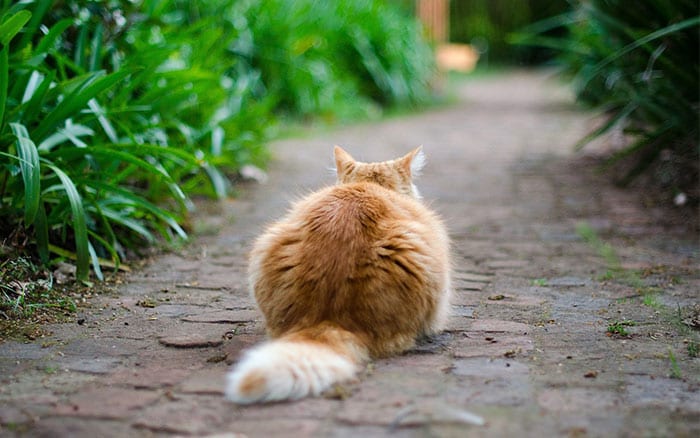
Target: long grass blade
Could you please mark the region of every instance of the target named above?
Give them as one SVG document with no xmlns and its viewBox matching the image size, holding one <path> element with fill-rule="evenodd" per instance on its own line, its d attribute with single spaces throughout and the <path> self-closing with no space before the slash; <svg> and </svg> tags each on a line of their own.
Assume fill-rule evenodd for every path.
<svg viewBox="0 0 700 438">
<path fill-rule="evenodd" d="M 642 38 L 639 38 L 608 56 L 593 67 L 589 73 L 584 78 L 580 78 L 584 87 L 593 77 L 598 75 L 606 66 L 630 52 L 651 42 L 660 38 L 687 28 L 700 25 L 700 16 L 696 16 L 668 26 L 650 33 Z"/>
<path fill-rule="evenodd" d="M 131 73 L 129 70 L 121 70 L 114 73 L 104 76 L 103 73 L 98 72 L 91 75 L 72 93 L 59 103 L 54 110 L 49 113 L 46 117 L 34 131 L 35 136 L 38 140 L 42 140 L 63 120 L 80 111 L 85 108 L 89 101 L 94 98 L 102 92 L 114 86 Z"/>
<path fill-rule="evenodd" d="M 51 86 L 55 79 L 55 72 L 51 71 L 47 76 L 43 77 L 42 81 L 37 86 L 30 94 L 27 90 L 24 95 L 31 94 L 29 101 L 23 104 L 21 108 L 21 118 L 27 125 L 42 117 L 42 106 L 44 103 Z"/>
<path fill-rule="evenodd" d="M 635 102 L 631 102 L 622 109 L 614 112 L 614 115 L 609 118 L 603 125 L 586 135 L 586 136 L 576 143 L 575 148 L 576 151 L 580 150 L 593 140 L 608 132 L 615 126 L 623 121 L 637 108 L 637 104 Z"/>
<path fill-rule="evenodd" d="M 87 228 L 87 220 L 81 197 L 76 187 L 70 177 L 58 167 L 52 164 L 45 165 L 56 174 L 60 180 L 71 207 L 75 240 L 77 258 L 76 263 L 76 278 L 80 281 L 88 281 L 89 275 L 89 269 L 91 258 L 89 250 L 89 244 Z"/>
<path fill-rule="evenodd" d="M 109 254 L 111 258 L 111 262 L 109 266 L 104 263 L 108 260 L 99 258 L 95 252 L 95 257 L 93 257 L 93 263 L 96 258 L 99 261 L 98 266 L 110 267 L 115 268 L 113 269 L 118 270 L 120 265 L 120 258 L 116 250 L 112 244 L 102 237 L 96 233 L 89 230 L 89 236 L 100 244 Z"/>
<path fill-rule="evenodd" d="M 177 217 L 170 212 L 156 205 L 126 189 L 95 180 L 83 181 L 88 186 L 118 195 L 126 200 L 132 205 L 140 210 L 151 213 L 154 217 L 170 226 L 181 238 L 186 239 L 188 234 L 178 225 Z"/>
<path fill-rule="evenodd" d="M 31 18 L 32 16 L 31 12 L 23 10 L 14 14 L 5 20 L 0 25 L 0 43 L 3 46 L 7 46 L 14 37 L 25 25 Z"/>
<path fill-rule="evenodd" d="M 70 18 L 67 18 L 60 21 L 53 25 L 47 34 L 43 37 L 34 50 L 35 54 L 43 56 L 53 45 L 59 36 L 73 24 L 74 20 Z"/>
<path fill-rule="evenodd" d="M 25 191 L 24 201 L 24 216 L 25 226 L 30 226 L 34 221 L 39 206 L 41 186 L 40 179 L 40 167 L 38 151 L 34 143 L 31 139 L 26 129 L 22 124 L 16 123 L 11 123 L 10 126 L 12 131 L 16 138 L 16 144 Z"/>
<path fill-rule="evenodd" d="M 38 0 L 34 2 L 35 6 L 30 20 L 26 26 L 18 45 L 18 49 L 22 49 L 30 44 L 41 24 L 42 19 L 53 3 L 53 0 Z"/>
<path fill-rule="evenodd" d="M 100 262 L 96 252 L 91 242 L 88 239 L 88 248 L 94 272 L 99 281 L 103 281 L 104 277 L 102 271 L 100 267 Z"/>
<path fill-rule="evenodd" d="M 106 112 L 99 104 L 95 98 L 88 100 L 88 105 L 91 111 L 94 113 L 108 138 L 113 143 L 118 143 L 119 139 L 115 129 L 109 120 L 106 116 Z"/>
<path fill-rule="evenodd" d="M 6 106 L 9 80 L 9 61 L 8 54 L 9 48 L 7 46 L 0 48 L 0 132 L 2 132 L 4 127 L 4 115 Z"/>
</svg>

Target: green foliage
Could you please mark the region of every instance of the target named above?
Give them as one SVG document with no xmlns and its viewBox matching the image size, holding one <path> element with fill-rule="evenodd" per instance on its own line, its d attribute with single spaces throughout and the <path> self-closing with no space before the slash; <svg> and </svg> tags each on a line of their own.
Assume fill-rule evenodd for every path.
<svg viewBox="0 0 700 438">
<path fill-rule="evenodd" d="M 629 337 L 629 333 L 625 327 L 634 326 L 637 324 L 633 321 L 627 320 L 621 321 L 615 321 L 609 324 L 606 331 L 610 335 L 614 335 L 622 337 Z"/>
<path fill-rule="evenodd" d="M 405 105 L 424 103 L 430 98 L 428 83 L 433 74 L 433 60 L 430 47 L 420 38 L 421 32 L 416 21 L 400 9 L 378 0 L 365 0 L 322 2 L 310 0 L 233 1 L 229 15 L 236 17 L 236 25 L 244 30 L 245 37 L 236 42 L 236 50 L 246 56 L 252 65 L 260 71 L 270 94 L 276 96 L 278 108 L 290 113 L 302 115 L 320 114 L 328 118 L 349 118 L 372 111 L 376 105 Z"/>
<path fill-rule="evenodd" d="M 548 284 L 548 282 L 546 278 L 539 278 L 531 280 L 531 284 L 534 286 L 541 287 L 546 287 Z"/>
<path fill-rule="evenodd" d="M 677 360 L 672 350 L 669 348 L 668 352 L 668 356 L 670 364 L 670 373 L 669 377 L 675 379 L 682 379 L 682 373 Z"/>
<path fill-rule="evenodd" d="M 628 145 L 611 157 L 610 164 L 629 159 L 633 164 L 620 180 L 625 185 L 647 170 L 651 164 L 660 159 L 676 166 L 676 184 L 684 184 L 692 190 L 697 190 L 697 166 L 700 158 L 698 113 L 700 93 L 700 50 L 698 34 L 700 26 L 700 5 L 695 0 L 682 0 L 671 2 L 660 0 L 647 0 L 635 2 L 633 7 L 623 0 L 590 0 L 579 4 L 574 11 L 534 25 L 520 37 L 519 42 L 551 47 L 560 51 L 560 62 L 567 74 L 572 77 L 578 100 L 608 113 L 608 122 L 583 140 L 581 145 L 613 129 L 621 129 L 633 139 Z M 562 39 L 545 37 L 542 32 L 559 27 L 568 30 L 568 36 Z"/>
<path fill-rule="evenodd" d="M 189 202 L 186 193 L 226 194 L 226 180 L 221 172 L 249 162 L 261 163 L 265 155 L 261 145 L 270 116 L 257 119 L 258 112 L 269 113 L 264 101 L 253 103 L 255 82 L 245 75 L 230 79 L 236 60 L 227 49 L 232 36 L 216 40 L 227 30 L 222 27 L 212 38 L 204 38 L 206 25 L 216 29 L 216 24 L 203 19 L 192 25 L 162 21 L 169 15 L 137 15 L 135 11 L 101 8 L 95 3 L 70 2 L 65 8 L 50 12 L 50 0 L 16 5 L 2 10 L 2 55 L 0 59 L 0 111 L 4 116 L 0 124 L 2 220 L 4 230 L 23 226 L 27 234 L 33 234 L 37 252 L 46 262 L 50 252 L 75 257 L 78 280 L 88 280 L 90 264 L 101 279 L 100 257 L 111 258 L 117 265 L 127 249 L 144 240 L 154 242 L 156 232 L 168 240 L 187 237 L 181 226 Z M 131 26 L 118 22 L 123 13 L 135 15 Z M 157 31 L 160 38 L 149 38 L 144 33 Z M 77 21 L 61 15 L 72 15 L 79 8 Z M 42 33 L 39 23 L 49 29 Z"/>
<path fill-rule="evenodd" d="M 700 351 L 700 345 L 696 342 L 691 340 L 690 342 L 689 340 L 686 349 L 688 356 L 692 358 L 697 358 Z"/>
<path fill-rule="evenodd" d="M 270 138 L 278 112 L 335 119 L 362 114 L 378 105 L 413 104 L 427 100 L 432 57 L 415 21 L 380 0 L 351 2 L 275 1 L 228 0 L 224 1 L 144 0 L 140 2 L 38 1 L 30 2 L 0 2 L 0 219 L 1 239 L 25 243 L 25 250 L 49 264 L 52 256 L 75 259 L 78 280 L 87 281 L 91 270 L 101 279 L 101 266 L 118 266 L 129 250 L 137 251 L 143 244 L 187 238 L 184 225 L 193 195 L 226 196 L 230 188 L 230 177 L 246 164 L 264 166 L 267 156 L 265 141 Z"/>
</svg>

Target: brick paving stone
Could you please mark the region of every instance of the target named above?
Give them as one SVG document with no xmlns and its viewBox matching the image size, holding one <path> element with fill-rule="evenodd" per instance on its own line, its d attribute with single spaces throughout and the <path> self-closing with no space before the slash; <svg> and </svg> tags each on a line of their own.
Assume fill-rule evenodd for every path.
<svg viewBox="0 0 700 438">
<path fill-rule="evenodd" d="M 245 420 L 235 421 L 228 426 L 231 430 L 251 438 L 285 438 L 289 437 L 308 438 L 319 436 L 319 431 L 322 425 L 318 420 L 302 419 L 269 418 L 264 421 L 256 420 Z"/>
<path fill-rule="evenodd" d="M 205 369 L 196 371 L 184 380 L 181 383 L 177 389 L 179 392 L 197 394 L 206 394 L 223 395 L 223 391 L 225 383 L 225 374 L 227 370 L 220 368 L 214 369 Z"/>
<path fill-rule="evenodd" d="M 474 331 L 492 333 L 514 333 L 525 334 L 532 328 L 527 324 L 520 323 L 518 322 L 508 321 L 488 319 L 475 319 L 472 323 L 471 330 Z"/>
<path fill-rule="evenodd" d="M 134 418 L 131 424 L 137 429 L 147 430 L 156 433 L 180 435 L 189 435 L 200 436 L 209 433 L 228 431 L 226 426 L 235 415 L 235 407 L 218 397 L 183 395 L 178 394 L 166 398 L 161 403 L 141 409 Z M 229 431 L 237 432 L 231 428 Z"/>
<path fill-rule="evenodd" d="M 57 365 L 64 369 L 72 371 L 94 374 L 107 374 L 113 371 L 122 363 L 122 359 L 116 358 L 106 358 L 93 357 L 89 358 L 79 358 L 71 360 L 57 362 Z"/>
<path fill-rule="evenodd" d="M 568 413 L 575 412 L 579 413 L 594 410 L 604 410 L 614 408 L 622 404 L 620 396 L 614 391 L 589 388 L 562 388 L 546 389 L 538 395 L 537 400 L 540 407 L 549 411 Z"/>
<path fill-rule="evenodd" d="M 132 438 L 151 437 L 151 434 L 146 435 L 134 430 L 129 424 L 122 421 L 111 419 L 103 419 L 64 417 L 48 417 L 46 418 L 41 418 L 31 430 L 31 436 L 36 438 L 79 437 L 127 437 Z M 26 434 L 22 434 L 19 436 L 26 436 Z"/>
<path fill-rule="evenodd" d="M 301 419 L 323 419 L 332 415 L 343 407 L 344 403 L 343 400 L 320 397 L 318 398 L 309 398 L 282 404 L 272 404 L 256 406 L 244 406 L 237 408 L 237 419 L 244 421 L 266 421 L 272 418 Z"/>
<path fill-rule="evenodd" d="M 173 386 L 179 383 L 192 373 L 191 369 L 182 367 L 181 364 L 157 361 L 137 366 L 131 366 L 119 368 L 112 372 L 104 382 L 110 385 L 130 386 L 136 389 L 154 389 Z"/>
<path fill-rule="evenodd" d="M 95 387 L 72 395 L 64 402 L 59 402 L 52 414 L 57 415 L 91 417 L 105 419 L 120 419 L 128 417 L 138 410 L 156 401 L 161 395 L 159 391 L 129 389 L 114 387 Z"/>
<path fill-rule="evenodd" d="M 180 319 L 187 322 L 212 323 L 235 323 L 250 322 L 260 318 L 263 316 L 257 310 L 243 310 L 235 310 L 213 311 L 199 313 L 186 316 Z"/>
<path fill-rule="evenodd" d="M 7 341 L 0 344 L 0 357 L 12 357 L 15 361 L 24 360 L 40 359 L 48 355 L 51 351 L 41 347 L 41 343 L 27 343 L 12 341 Z"/>
<path fill-rule="evenodd" d="M 476 283 L 488 283 L 493 280 L 493 276 L 485 275 L 471 272 L 457 271 L 453 275 L 453 279 L 458 281 L 462 281 Z"/>
<path fill-rule="evenodd" d="M 493 260 L 486 263 L 486 266 L 490 269 L 513 269 L 522 268 L 528 265 L 528 262 L 524 260 Z"/>
<path fill-rule="evenodd" d="M 457 336 L 451 345 L 452 351 L 452 355 L 457 358 L 486 357 L 517 357 L 527 353 L 535 349 L 535 344 L 532 338 L 525 336 L 501 333 L 479 332 L 469 332 L 461 337 Z"/>
<path fill-rule="evenodd" d="M 191 334 L 181 335 L 163 336 L 158 340 L 161 344 L 168 347 L 183 348 L 202 348 L 215 347 L 219 346 L 223 343 L 223 339 L 214 335 L 207 336 L 196 333 Z"/>
</svg>

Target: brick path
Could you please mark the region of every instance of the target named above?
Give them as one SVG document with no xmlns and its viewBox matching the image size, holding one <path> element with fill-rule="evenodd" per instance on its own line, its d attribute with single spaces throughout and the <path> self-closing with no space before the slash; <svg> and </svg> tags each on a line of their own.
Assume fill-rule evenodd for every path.
<svg viewBox="0 0 700 438">
<path fill-rule="evenodd" d="M 203 235 L 181 252 L 162 256 L 111 293 L 97 298 L 77 316 L 85 322 L 51 326 L 52 335 L 31 343 L 5 342 L 0 345 L 0 436 L 251 436 L 412 437 L 519 436 L 700 436 L 700 359 L 688 356 L 688 343 L 698 339 L 698 332 L 678 323 L 697 305 L 700 282 L 697 223 L 687 224 L 661 208 L 645 207 L 636 193 L 613 188 L 591 175 L 589 158 L 572 156 L 572 145 L 591 127 L 589 118 L 574 107 L 566 90 L 540 73 L 515 73 L 470 81 L 460 89 L 460 102 L 449 108 L 278 142 L 268 184 L 249 187 L 238 200 L 215 206 L 194 224 Z M 356 158 L 367 161 L 393 158 L 423 143 L 429 163 L 417 186 L 450 226 L 455 252 L 454 313 L 447 331 L 405 355 L 372 363 L 357 381 L 340 387 L 327 397 L 267 406 L 238 407 L 222 400 L 223 375 L 242 349 L 264 339 L 263 326 L 246 289 L 245 251 L 264 223 L 281 215 L 292 198 L 331 181 L 332 144 L 344 145 Z M 612 265 L 575 230 L 583 222 L 616 249 L 622 267 L 603 278 Z M 607 335 L 611 323 L 629 321 L 627 337 Z"/>
</svg>

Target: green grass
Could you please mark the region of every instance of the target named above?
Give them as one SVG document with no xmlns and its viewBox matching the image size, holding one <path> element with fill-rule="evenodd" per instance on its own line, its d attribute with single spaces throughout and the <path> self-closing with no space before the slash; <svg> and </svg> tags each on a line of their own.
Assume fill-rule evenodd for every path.
<svg viewBox="0 0 700 438">
<path fill-rule="evenodd" d="M 644 294 L 642 298 L 642 304 L 648 307 L 650 307 L 656 309 L 660 309 L 664 306 L 663 305 L 658 299 L 658 297 L 656 293 L 650 292 L 645 294 Z"/>
<path fill-rule="evenodd" d="M 682 373 L 678 364 L 678 362 L 674 354 L 670 348 L 668 351 L 668 356 L 670 364 L 670 377 L 674 379 L 682 379 Z"/>
<path fill-rule="evenodd" d="M 636 325 L 635 321 L 625 320 L 623 321 L 615 321 L 609 324 L 607 328 L 606 332 L 611 335 L 616 335 L 622 337 L 629 337 L 630 333 L 624 328 Z"/>
<path fill-rule="evenodd" d="M 544 287 L 548 285 L 548 283 L 547 279 L 543 278 L 537 278 L 539 279 L 534 279 L 530 282 L 533 286 Z"/>
</svg>

